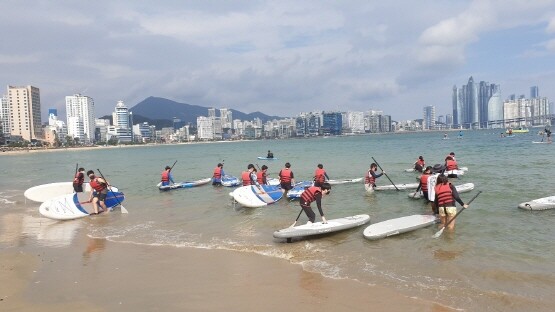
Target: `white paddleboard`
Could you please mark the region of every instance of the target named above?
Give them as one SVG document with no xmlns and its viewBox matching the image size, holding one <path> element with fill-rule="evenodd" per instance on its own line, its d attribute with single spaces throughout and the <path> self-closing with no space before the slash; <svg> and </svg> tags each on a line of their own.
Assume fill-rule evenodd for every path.
<svg viewBox="0 0 555 312">
<path fill-rule="evenodd" d="M 38 202 L 43 202 L 49 199 L 63 195 L 70 194 L 74 192 L 73 186 L 73 182 L 55 182 L 57 183 L 52 183 L 35 186 L 28 189 L 24 192 L 24 195 L 27 199 Z M 90 184 L 85 182 L 83 185 L 84 192 L 91 192 Z"/>
<path fill-rule="evenodd" d="M 540 144 L 549 144 L 552 142 L 542 141 L 534 141 L 531 143 Z"/>
<path fill-rule="evenodd" d="M 263 193 L 257 186 L 249 185 L 247 186 L 243 186 L 238 188 L 231 193 L 230 194 L 234 199 L 236 201 L 243 206 L 251 208 L 262 207 L 275 202 L 282 198 L 283 194 L 283 190 L 277 186 L 261 185 L 264 191 Z"/>
<path fill-rule="evenodd" d="M 419 183 L 410 183 L 406 184 L 400 184 L 390 185 L 376 186 L 374 189 L 374 190 L 379 191 L 398 190 L 396 189 L 402 190 L 411 189 L 409 188 L 414 188 L 414 189 L 418 187 Z"/>
<path fill-rule="evenodd" d="M 375 240 L 411 231 L 431 225 L 437 222 L 437 218 L 432 215 L 412 215 L 388 220 L 373 224 L 367 227 L 363 232 L 364 237 L 371 240 Z"/>
<path fill-rule="evenodd" d="M 366 214 L 361 215 L 358 215 L 335 219 L 329 220 L 324 224 L 321 222 L 316 222 L 312 224 L 305 224 L 293 227 L 283 229 L 273 232 L 273 238 L 286 238 L 289 243 L 293 237 L 303 237 L 328 233 L 344 230 L 360 226 L 370 221 L 370 216 Z"/>
<path fill-rule="evenodd" d="M 89 212 L 93 212 L 93 207 L 92 203 L 86 202 L 89 198 L 89 193 L 76 193 L 63 195 L 47 200 L 40 205 L 39 210 L 40 214 L 48 218 L 56 220 L 69 220 L 81 218 L 89 215 Z M 124 201 L 124 195 L 119 192 L 108 192 L 107 196 L 105 201 L 107 208 L 112 208 L 118 205 Z"/>
<path fill-rule="evenodd" d="M 350 183 L 356 183 L 361 182 L 363 178 L 354 178 L 352 179 L 346 179 L 334 180 L 330 180 L 326 181 L 331 185 L 334 185 Z"/>
<path fill-rule="evenodd" d="M 519 208 L 527 210 L 541 210 L 554 209 L 555 207 L 555 196 L 549 196 L 551 197 L 546 197 L 533 200 L 519 204 Z"/>
<path fill-rule="evenodd" d="M 453 170 L 445 171 L 445 175 L 450 175 L 454 174 L 459 176 L 464 175 L 465 171 L 458 169 Z"/>
<path fill-rule="evenodd" d="M 463 184 L 457 185 L 454 187 L 457 189 L 458 193 L 462 193 L 469 192 L 474 189 L 474 184 L 472 183 L 467 183 Z M 419 192 L 415 194 L 415 192 L 410 192 L 408 195 L 409 198 L 418 199 L 422 198 L 423 194 L 422 191 L 419 191 Z"/>
</svg>

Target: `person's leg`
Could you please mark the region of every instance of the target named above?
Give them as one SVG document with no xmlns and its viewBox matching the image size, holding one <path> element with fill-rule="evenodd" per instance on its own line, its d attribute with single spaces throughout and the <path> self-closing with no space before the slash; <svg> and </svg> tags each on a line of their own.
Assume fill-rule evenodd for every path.
<svg viewBox="0 0 555 312">
<path fill-rule="evenodd" d="M 307 216 L 309 220 L 309 222 L 314 223 L 315 219 L 315 214 L 311 208 L 310 206 L 302 205 L 301 206 L 303 210 Z"/>
<path fill-rule="evenodd" d="M 92 202 L 94 214 L 98 214 L 98 197 L 96 196 L 94 196 L 92 200 Z"/>
</svg>

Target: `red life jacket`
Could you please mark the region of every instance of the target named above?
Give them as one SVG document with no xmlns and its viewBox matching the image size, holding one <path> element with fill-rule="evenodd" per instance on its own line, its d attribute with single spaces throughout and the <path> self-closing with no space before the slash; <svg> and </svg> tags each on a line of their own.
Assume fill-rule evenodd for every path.
<svg viewBox="0 0 555 312">
<path fill-rule="evenodd" d="M 457 162 L 454 160 L 447 160 L 446 165 L 446 170 L 449 171 L 453 170 L 458 169 Z"/>
<path fill-rule="evenodd" d="M 427 183 L 430 176 L 429 174 L 422 174 L 420 178 L 421 188 L 422 192 L 427 192 L 428 190 L 428 183 Z"/>
<path fill-rule="evenodd" d="M 214 170 L 213 174 L 213 178 L 217 179 L 221 179 L 221 169 L 220 167 L 216 167 Z"/>
<path fill-rule="evenodd" d="M 325 182 L 325 173 L 326 173 L 324 169 L 317 168 L 315 172 L 315 178 L 314 182 L 318 183 L 322 183 Z"/>
<path fill-rule="evenodd" d="M 280 180 L 283 183 L 287 183 L 291 182 L 292 178 L 291 175 L 292 173 L 290 169 L 289 168 L 285 168 L 281 170 L 279 174 Z"/>
<path fill-rule="evenodd" d="M 262 171 L 258 172 L 257 173 L 257 180 L 259 184 L 266 184 L 266 173 L 263 169 Z"/>
<path fill-rule="evenodd" d="M 320 187 L 310 186 L 312 187 L 308 187 L 301 195 L 301 202 L 305 202 L 309 204 L 314 201 L 316 200 L 316 196 L 318 193 L 322 193 L 322 191 Z"/>
<path fill-rule="evenodd" d="M 418 164 L 422 167 L 426 166 L 425 165 L 425 161 L 420 159 L 419 159 L 415 162 Z"/>
<path fill-rule="evenodd" d="M 370 170 L 368 170 L 365 177 L 365 184 L 375 185 L 374 184 L 376 179 L 371 175 Z"/>
<path fill-rule="evenodd" d="M 250 177 L 250 172 L 248 171 L 244 171 L 242 174 L 242 178 L 243 186 L 252 185 L 252 183 Z"/>
<path fill-rule="evenodd" d="M 84 182 L 84 174 L 80 172 L 77 172 L 74 178 L 73 183 L 75 184 L 82 185 Z"/>
<path fill-rule="evenodd" d="M 454 200 L 452 192 L 450 185 L 450 183 L 446 184 L 441 184 L 436 186 L 435 189 L 435 193 L 436 197 L 438 200 L 438 206 L 440 207 L 444 207 L 447 205 L 452 205 L 452 204 Z"/>
<path fill-rule="evenodd" d="M 161 173 L 161 182 L 169 182 L 169 171 L 165 170 Z"/>
<path fill-rule="evenodd" d="M 90 184 L 91 188 L 98 192 L 100 192 L 107 188 L 106 187 L 105 183 L 102 183 L 98 181 L 98 178 L 94 178 L 94 179 L 90 181 Z"/>
</svg>

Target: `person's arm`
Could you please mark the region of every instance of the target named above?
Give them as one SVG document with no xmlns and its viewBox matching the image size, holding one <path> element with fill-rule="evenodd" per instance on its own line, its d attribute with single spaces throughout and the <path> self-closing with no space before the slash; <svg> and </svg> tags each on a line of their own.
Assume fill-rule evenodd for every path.
<svg viewBox="0 0 555 312">
<path fill-rule="evenodd" d="M 467 207 L 463 201 L 462 201 L 456 188 L 454 185 L 450 184 L 450 187 L 452 191 L 453 198 L 462 206 Z"/>
<path fill-rule="evenodd" d="M 383 172 L 379 174 L 378 175 L 375 171 L 371 170 L 370 172 L 372 176 L 372 177 L 377 178 L 381 177 L 384 173 Z"/>
<path fill-rule="evenodd" d="M 171 173 L 171 172 L 168 174 L 169 180 L 172 184 L 176 184 L 175 183 L 173 179 L 173 177 Z"/>
<path fill-rule="evenodd" d="M 329 175 L 328 177 L 327 172 L 324 173 L 326 180 L 330 180 Z"/>
<path fill-rule="evenodd" d="M 290 171 L 291 177 L 291 184 L 294 185 L 295 184 L 294 175 L 292 171 Z"/>
<path fill-rule="evenodd" d="M 324 216 L 324 213 L 322 209 L 322 202 L 321 204 L 322 198 L 322 193 L 318 193 L 315 195 L 315 199 L 321 218 L 322 216 L 322 223 L 327 223 L 327 221 Z"/>
</svg>

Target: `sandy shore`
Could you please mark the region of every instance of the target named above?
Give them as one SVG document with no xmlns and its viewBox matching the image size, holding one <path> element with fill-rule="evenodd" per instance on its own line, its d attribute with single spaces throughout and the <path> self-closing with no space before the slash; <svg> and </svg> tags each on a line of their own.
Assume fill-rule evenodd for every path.
<svg viewBox="0 0 555 312">
<path fill-rule="evenodd" d="M 450 311 L 440 305 L 413 298 L 408 298 L 389 289 L 367 285 L 351 280 L 333 280 L 314 273 L 305 272 L 300 267 L 279 259 L 244 253 L 219 250 L 207 250 L 115 243 L 100 239 L 90 239 L 80 232 L 69 247 L 58 248 L 34 246 L 20 246 L 0 249 L 0 310 L 5 311 L 125 311 L 367 311 Z"/>
</svg>

